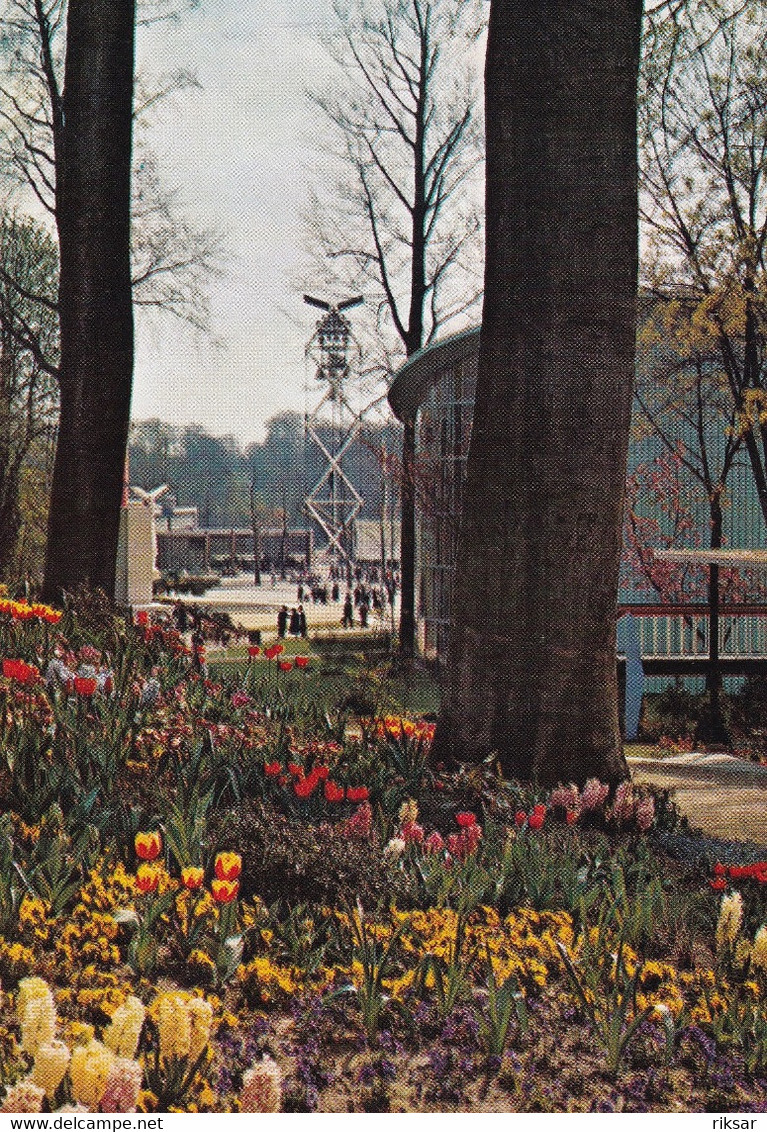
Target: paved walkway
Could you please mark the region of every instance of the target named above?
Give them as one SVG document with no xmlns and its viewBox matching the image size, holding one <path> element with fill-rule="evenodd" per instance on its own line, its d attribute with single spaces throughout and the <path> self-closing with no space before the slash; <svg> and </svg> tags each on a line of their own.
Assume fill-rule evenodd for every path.
<svg viewBox="0 0 767 1132">
<path fill-rule="evenodd" d="M 697 752 L 664 758 L 635 757 L 628 751 L 628 761 L 634 780 L 674 789 L 676 804 L 692 825 L 712 836 L 735 840 L 746 840 L 767 846 L 767 766 L 756 764 L 722 753 Z"/>
<path fill-rule="evenodd" d="M 256 587 L 248 576 L 240 575 L 233 578 L 223 578 L 220 585 L 210 589 L 202 596 L 181 595 L 186 606 L 195 605 L 228 612 L 235 623 L 241 623 L 247 630 L 256 629 L 276 632 L 276 619 L 279 608 L 285 604 L 289 610 L 298 604 L 297 583 L 276 580 L 273 587 L 269 575 L 264 575 L 262 586 Z M 330 601 L 325 605 L 312 603 L 311 596 L 303 601 L 310 635 L 340 629 L 346 588 L 341 585 L 338 603 Z M 392 621 L 388 606 L 384 618 L 370 609 L 368 630 L 390 629 Z M 397 599 L 394 614 L 396 624 L 399 617 L 399 603 Z M 359 629 L 359 612 L 355 609 L 355 626 Z M 173 601 L 175 595 L 167 595 L 168 600 Z"/>
</svg>

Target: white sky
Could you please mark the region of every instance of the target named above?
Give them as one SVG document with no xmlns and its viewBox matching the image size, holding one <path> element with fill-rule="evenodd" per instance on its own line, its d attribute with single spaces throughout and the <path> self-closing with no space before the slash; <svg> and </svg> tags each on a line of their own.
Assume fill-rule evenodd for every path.
<svg viewBox="0 0 767 1132">
<path fill-rule="evenodd" d="M 332 0 L 204 0 L 204 10 L 186 15 L 181 23 L 144 29 L 139 33 L 138 66 L 161 73 L 183 65 L 195 71 L 204 89 L 185 93 L 152 127 L 148 138 L 159 157 L 164 181 L 178 187 L 189 215 L 201 224 L 225 231 L 227 252 L 225 275 L 211 283 L 213 328 L 217 344 L 201 339 L 172 319 L 138 326 L 133 403 L 134 420 L 155 416 L 176 423 L 199 422 L 216 435 L 232 434 L 245 443 L 262 438 L 264 421 L 284 407 L 304 411 L 304 347 L 316 320 L 293 286 L 302 257 L 301 211 L 306 201 L 305 138 L 310 105 L 304 95 L 306 85 L 319 82 L 327 63 L 316 33 L 332 19 Z"/>
</svg>

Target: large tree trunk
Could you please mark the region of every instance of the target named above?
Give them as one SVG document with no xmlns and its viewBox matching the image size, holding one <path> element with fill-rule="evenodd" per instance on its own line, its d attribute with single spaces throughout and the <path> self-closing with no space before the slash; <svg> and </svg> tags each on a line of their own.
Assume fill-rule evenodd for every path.
<svg viewBox="0 0 767 1132">
<path fill-rule="evenodd" d="M 19 500 L 19 469 L 15 468 L 6 474 L 0 497 L 0 580 L 7 582 L 17 580 L 13 576 L 13 569 L 19 534 L 22 526 L 22 518 Z"/>
<path fill-rule="evenodd" d="M 636 94 L 642 0 L 492 0 L 486 71 L 487 165 L 487 243 L 484 311 L 476 402 L 455 579 L 448 685 L 435 739 L 436 758 L 476 761 L 496 752 L 507 775 L 547 783 L 597 776 L 614 782 L 628 775 L 617 726 L 616 609 L 622 510 L 633 381 L 637 268 Z"/>
<path fill-rule="evenodd" d="M 400 552 L 400 603 L 399 644 L 400 658 L 407 664 L 414 658 L 416 625 L 415 612 L 415 557 L 416 551 L 415 528 L 415 492 L 414 473 L 416 428 L 414 419 L 404 421 L 402 457 Z"/>
<path fill-rule="evenodd" d="M 129 421 L 133 360 L 133 330 L 130 269 L 130 186 L 135 0 L 70 0 L 68 7 L 63 132 L 57 175 L 57 221 L 60 247 L 61 411 L 48 532 L 44 594 L 50 600 L 85 583 L 113 595 L 122 482 Z"/>
<path fill-rule="evenodd" d="M 425 156 L 427 82 L 422 81 L 416 110 L 414 155 L 410 298 L 408 326 L 404 341 L 407 357 L 411 356 L 423 346 L 424 328 L 424 307 L 426 299 L 427 222 L 426 213 L 426 179 Z M 412 418 L 404 421 L 402 456 L 401 515 L 400 546 L 400 600 L 399 651 L 401 660 L 408 666 L 415 655 L 416 622 L 415 607 L 416 508 L 414 472 L 416 453 L 416 421 Z M 425 75 L 428 67 L 429 38 L 425 33 L 421 38 L 420 74 Z"/>
</svg>

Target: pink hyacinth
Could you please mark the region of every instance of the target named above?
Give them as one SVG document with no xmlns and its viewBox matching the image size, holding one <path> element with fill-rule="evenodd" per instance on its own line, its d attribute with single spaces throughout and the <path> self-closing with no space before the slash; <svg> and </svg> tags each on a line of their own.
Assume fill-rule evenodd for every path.
<svg viewBox="0 0 767 1132">
<path fill-rule="evenodd" d="M 371 834 L 373 822 L 373 812 L 370 803 L 365 801 L 354 812 L 341 827 L 343 834 L 349 837 L 362 840 L 367 840 Z"/>
<path fill-rule="evenodd" d="M 580 805 L 582 813 L 592 813 L 602 809 L 609 794 L 609 785 L 596 778 L 587 779 L 580 801 Z"/>
<path fill-rule="evenodd" d="M 450 854 L 456 859 L 463 860 L 476 851 L 482 836 L 482 828 L 477 824 L 465 828 L 459 833 L 449 834 L 447 840 L 447 848 Z"/>
<path fill-rule="evenodd" d="M 473 853 L 477 848 L 482 837 L 482 829 L 480 825 L 476 824 L 464 829 L 463 834 L 467 848 L 467 854 Z"/>
<path fill-rule="evenodd" d="M 565 811 L 576 810 L 580 804 L 580 792 L 575 784 L 571 783 L 567 785 L 559 785 L 554 788 L 550 794 L 548 804 L 551 809 Z"/>
<path fill-rule="evenodd" d="M 400 837 L 408 844 L 421 844 L 424 840 L 424 829 L 418 822 L 411 822 L 404 825 L 401 830 Z"/>
<path fill-rule="evenodd" d="M 633 822 L 635 814 L 635 800 L 633 794 L 632 784 L 628 781 L 623 781 L 617 788 L 610 816 L 611 820 L 620 825 L 629 824 Z"/>
<path fill-rule="evenodd" d="M 427 854 L 436 854 L 442 852 L 445 847 L 444 839 L 438 831 L 433 831 L 426 839 L 424 847 Z"/>
<path fill-rule="evenodd" d="M 282 1090 L 281 1072 L 275 1061 L 266 1055 L 261 1061 L 257 1062 L 243 1074 L 243 1085 L 240 1101 L 241 1112 L 260 1113 L 279 1112 L 281 1108 Z"/>
<path fill-rule="evenodd" d="M 135 1112 L 142 1083 L 143 1073 L 142 1067 L 139 1062 L 125 1058 L 117 1058 L 110 1068 L 107 1078 L 104 1092 L 100 1102 L 100 1110 L 105 1113 L 122 1113 Z"/>
<path fill-rule="evenodd" d="M 250 703 L 250 697 L 244 690 L 235 690 L 231 697 L 231 703 L 233 708 L 237 709 Z"/>
<path fill-rule="evenodd" d="M 635 817 L 637 828 L 642 832 L 646 832 L 652 827 L 655 816 L 655 804 L 652 795 L 648 795 L 641 798 L 638 802 L 636 808 L 636 817 Z"/>
</svg>

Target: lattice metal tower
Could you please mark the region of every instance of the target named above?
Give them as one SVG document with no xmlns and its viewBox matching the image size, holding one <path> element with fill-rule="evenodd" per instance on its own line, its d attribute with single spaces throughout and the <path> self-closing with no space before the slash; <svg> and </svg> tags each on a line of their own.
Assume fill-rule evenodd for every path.
<svg viewBox="0 0 767 1132">
<path fill-rule="evenodd" d="M 326 312 L 319 321 L 305 353 L 318 363 L 315 377 L 320 398 L 311 410 L 306 406 L 306 433 L 323 455 L 323 472 L 304 500 L 305 511 L 315 519 L 328 538 L 327 554 L 336 562 L 350 562 L 353 552 L 352 542 L 353 524 L 365 501 L 343 466 L 344 457 L 352 447 L 359 434 L 363 413 L 355 409 L 348 398 L 346 384 L 350 376 L 349 352 L 352 339 L 350 323 L 341 312 L 363 303 L 361 296 L 348 299 L 336 305 L 304 294 L 304 302 Z"/>
</svg>

